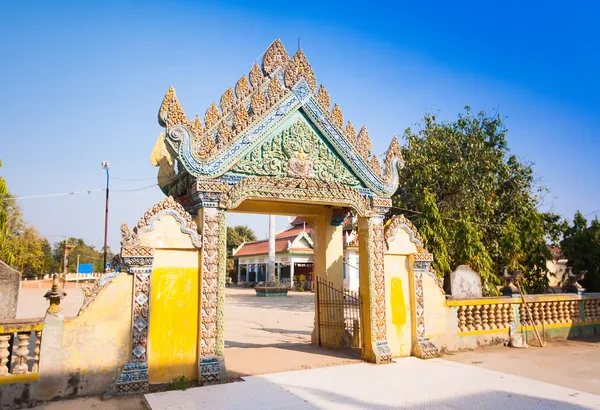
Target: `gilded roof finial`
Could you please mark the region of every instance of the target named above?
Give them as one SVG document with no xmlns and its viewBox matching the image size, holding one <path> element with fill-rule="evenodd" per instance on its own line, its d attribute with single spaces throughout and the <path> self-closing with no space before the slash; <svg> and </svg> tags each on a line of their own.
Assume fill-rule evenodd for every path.
<svg viewBox="0 0 600 410">
<path fill-rule="evenodd" d="M 173 96 L 168 106 L 167 111 L 167 128 L 172 127 L 176 125 L 190 125 L 190 121 L 185 114 L 175 94 Z"/>
<path fill-rule="evenodd" d="M 262 73 L 260 67 L 255 63 L 249 73 L 250 83 L 253 89 L 255 90 L 260 87 L 260 85 L 264 82 L 264 78 Z"/>
<path fill-rule="evenodd" d="M 250 93 L 249 85 L 247 77 L 244 74 L 238 81 L 235 87 L 235 94 L 238 101 L 241 101 L 247 97 Z"/>
<path fill-rule="evenodd" d="M 235 111 L 233 122 L 233 133 L 237 134 L 242 131 L 247 127 L 249 118 L 248 113 L 244 105 L 242 103 Z"/>
<path fill-rule="evenodd" d="M 235 99 L 232 88 L 228 88 L 223 94 L 220 100 L 220 105 L 222 114 L 226 114 L 227 113 L 234 107 L 235 103 Z"/>
<path fill-rule="evenodd" d="M 352 145 L 352 146 L 356 146 L 357 136 L 355 129 L 353 125 L 349 120 L 346 126 L 344 134 L 346 138 Z"/>
<path fill-rule="evenodd" d="M 267 108 L 267 101 L 263 91 L 259 90 L 253 94 L 251 102 L 251 107 L 253 114 L 253 118 L 261 115 L 265 113 Z"/>
<path fill-rule="evenodd" d="M 360 155 L 365 161 L 368 161 L 371 155 L 372 151 L 372 144 L 366 126 L 363 126 L 359 132 L 357 139 L 357 148 Z"/>
<path fill-rule="evenodd" d="M 283 96 L 284 91 L 278 78 L 273 78 L 270 82 L 267 93 L 268 99 L 268 106 L 270 107 L 277 103 Z"/>
<path fill-rule="evenodd" d="M 331 101 L 330 103 L 330 97 L 327 91 L 323 85 L 320 85 L 319 89 L 317 93 L 317 100 L 326 111 L 330 110 Z"/>
<path fill-rule="evenodd" d="M 265 75 L 269 75 L 273 73 L 276 68 L 280 66 L 285 69 L 289 62 L 289 57 L 287 52 L 280 39 L 276 39 L 270 46 L 265 53 L 263 57 L 262 66 L 263 71 Z"/>
<path fill-rule="evenodd" d="M 337 104 L 334 104 L 333 111 L 332 109 L 331 116 L 332 121 L 340 130 L 343 126 L 343 115 L 341 110 Z"/>
<path fill-rule="evenodd" d="M 381 164 L 377 156 L 377 155 L 374 154 L 369 164 L 374 173 L 379 177 L 381 177 L 381 173 L 382 169 L 381 168 Z"/>
<path fill-rule="evenodd" d="M 210 157 L 213 153 L 216 147 L 216 143 L 214 139 L 211 135 L 206 134 L 203 138 L 198 148 L 197 155 L 202 159 L 206 159 Z"/>
<path fill-rule="evenodd" d="M 311 89 L 315 92 L 317 88 L 316 78 L 315 77 L 314 72 L 310 64 L 306 58 L 302 50 L 300 48 L 296 53 L 291 60 L 285 71 L 285 86 L 289 89 L 303 77 Z"/>
<path fill-rule="evenodd" d="M 227 122 L 225 121 L 221 121 L 219 125 L 218 132 L 218 148 L 220 148 L 224 146 L 230 141 L 231 137 L 231 128 Z"/>
<path fill-rule="evenodd" d="M 205 114 L 205 118 L 204 120 L 205 126 L 207 130 L 213 126 L 220 120 L 221 116 L 218 110 L 216 103 L 213 103 L 207 110 Z"/>
<path fill-rule="evenodd" d="M 198 115 L 196 115 L 194 120 L 191 125 L 191 128 L 195 136 L 198 137 L 202 135 L 204 131 L 204 129 L 201 121 Z"/>
<path fill-rule="evenodd" d="M 159 110 L 158 117 L 159 126 L 166 127 L 168 107 L 175 93 L 173 86 L 170 86 L 167 92 L 164 97 Z"/>
<path fill-rule="evenodd" d="M 399 158 L 402 164 L 403 164 L 402 154 L 400 145 L 396 136 L 394 136 L 386 153 L 384 160 L 384 170 L 383 179 L 388 180 L 392 175 L 392 162 L 394 158 Z M 404 165 L 399 165 L 401 167 Z"/>
</svg>

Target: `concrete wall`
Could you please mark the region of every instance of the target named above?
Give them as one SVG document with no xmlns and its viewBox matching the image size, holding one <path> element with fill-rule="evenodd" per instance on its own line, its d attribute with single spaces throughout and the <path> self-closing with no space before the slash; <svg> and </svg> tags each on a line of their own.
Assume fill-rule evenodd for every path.
<svg viewBox="0 0 600 410">
<path fill-rule="evenodd" d="M 102 394 L 110 388 L 119 376 L 121 368 L 128 362 L 131 346 L 131 324 L 133 276 L 122 273 L 117 276 L 102 289 L 94 301 L 74 319 L 64 320 L 60 313 L 56 315 L 47 314 L 42 336 L 40 360 L 40 379 L 37 394 L 37 400 L 51 400 L 57 398 Z"/>
<path fill-rule="evenodd" d="M 411 316 L 410 297 L 408 255 L 417 252 L 417 248 L 406 231 L 400 229 L 393 240 L 389 244 L 389 248 L 386 253 L 384 262 L 385 266 L 386 298 L 386 327 L 388 343 L 393 357 L 410 356 L 412 344 Z"/>
<path fill-rule="evenodd" d="M 5 319 L 14 319 L 16 316 L 21 274 L 0 260 L 0 320 Z"/>
</svg>

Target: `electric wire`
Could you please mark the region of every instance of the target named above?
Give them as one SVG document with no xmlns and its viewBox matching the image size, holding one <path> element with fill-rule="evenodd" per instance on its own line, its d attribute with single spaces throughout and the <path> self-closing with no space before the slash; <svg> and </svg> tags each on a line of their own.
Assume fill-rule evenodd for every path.
<svg viewBox="0 0 600 410">
<path fill-rule="evenodd" d="M 64 196 L 69 196 L 87 193 L 88 195 L 95 192 L 106 192 L 106 187 L 101 189 L 84 190 L 50 194 L 46 194 L 26 196 L 7 196 L 3 198 L 0 198 L 0 201 L 18 200 L 25 199 L 32 199 L 53 197 Z M 131 192 L 144 190 L 159 185 L 157 184 L 152 184 L 144 187 L 128 189 L 111 189 L 111 192 Z"/>
</svg>

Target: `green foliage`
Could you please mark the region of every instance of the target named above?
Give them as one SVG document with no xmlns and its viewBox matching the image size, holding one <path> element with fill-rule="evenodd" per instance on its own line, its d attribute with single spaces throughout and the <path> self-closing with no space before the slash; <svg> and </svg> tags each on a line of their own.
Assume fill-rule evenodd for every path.
<svg viewBox="0 0 600 410">
<path fill-rule="evenodd" d="M 434 253 L 438 275 L 444 275 L 461 264 L 467 264 L 481 273 L 486 294 L 495 294 L 497 281 L 496 272 L 508 264 L 523 269 L 524 287 L 529 291 L 543 291 L 547 286 L 545 261 L 551 257 L 546 247 L 546 241 L 556 241 L 561 231 L 560 218 L 551 214 L 541 214 L 537 208 L 546 189 L 535 185 L 535 178 L 531 164 L 524 164 L 509 152 L 506 139 L 507 131 L 500 115 L 490 116 L 483 112 L 475 114 L 467 107 L 455 122 L 439 121 L 435 115 L 426 115 L 418 131 L 407 129 L 404 136 L 405 142 L 402 152 L 405 162 L 401 184 L 393 199 L 396 207 L 420 211 L 417 215 L 409 215 L 426 241 L 429 250 Z M 403 213 L 400 208 L 393 213 Z"/>
<path fill-rule="evenodd" d="M 433 263 L 433 267 L 440 276 L 445 276 L 451 272 L 450 264 L 450 260 L 446 244 L 448 240 L 448 233 L 441 218 L 434 195 L 426 188 L 423 191 L 422 213 L 415 222 L 416 227 L 426 243 L 427 249 L 435 254 L 435 258 Z"/>
<path fill-rule="evenodd" d="M 573 224 L 567 227 L 564 234 L 564 238 L 561 243 L 561 249 L 567 261 L 568 266 L 572 267 L 573 273 L 577 274 L 583 271 L 587 272 L 584 278 L 580 283 L 588 292 L 600 292 L 600 221 L 595 219 L 589 224 L 582 214 L 578 211 L 574 217 Z"/>
<path fill-rule="evenodd" d="M 14 200 L 10 194 L 5 179 L 0 176 L 0 260 L 5 261 L 8 265 L 13 265 L 15 261 L 14 255 L 8 245 L 9 244 L 11 231 L 10 226 L 11 219 L 14 218 L 14 212 L 11 212 L 16 205 Z M 2 167 L 2 163 L 0 160 L 0 167 Z"/>
<path fill-rule="evenodd" d="M 256 234 L 247 226 L 240 225 L 233 227 L 227 227 L 227 258 L 226 269 L 227 275 L 231 277 L 235 281 L 237 281 L 237 266 L 232 257 L 233 251 L 239 247 L 242 243 L 256 241 Z"/>
<path fill-rule="evenodd" d="M 182 376 L 175 377 L 172 381 L 167 384 L 165 388 L 166 391 L 182 390 L 186 390 L 189 386 L 189 381 L 186 377 L 182 375 Z"/>
<path fill-rule="evenodd" d="M 103 272 L 103 252 L 96 250 L 94 246 L 87 245 L 83 239 L 79 238 L 67 238 L 67 245 L 75 245 L 70 251 L 67 258 L 67 270 L 69 273 L 73 273 L 77 272 L 77 261 L 79 255 L 79 264 L 94 264 L 94 272 Z M 52 255 L 53 259 L 58 266 L 58 271 L 62 272 L 64 269 L 64 259 L 65 241 L 63 240 L 54 244 Z M 113 255 L 108 247 L 107 257 L 107 261 L 111 259 Z"/>
</svg>

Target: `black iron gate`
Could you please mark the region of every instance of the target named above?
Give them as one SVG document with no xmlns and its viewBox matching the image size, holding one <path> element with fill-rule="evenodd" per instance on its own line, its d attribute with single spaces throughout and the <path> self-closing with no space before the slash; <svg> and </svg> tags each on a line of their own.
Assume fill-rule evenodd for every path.
<svg viewBox="0 0 600 410">
<path fill-rule="evenodd" d="M 343 289 L 339 289 L 334 287 L 332 282 L 327 281 L 317 276 L 316 283 L 317 313 L 316 313 L 318 332 L 318 345 L 321 347 L 334 348 L 345 347 L 362 348 L 363 343 L 361 330 L 362 324 L 362 311 L 361 307 L 362 301 L 359 292 L 350 291 Z"/>
</svg>

